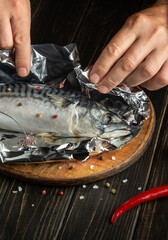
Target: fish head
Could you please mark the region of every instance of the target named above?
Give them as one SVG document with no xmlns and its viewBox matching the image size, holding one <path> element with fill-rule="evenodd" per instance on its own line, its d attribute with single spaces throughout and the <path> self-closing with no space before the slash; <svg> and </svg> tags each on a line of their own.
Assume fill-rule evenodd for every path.
<svg viewBox="0 0 168 240">
<path fill-rule="evenodd" d="M 130 135 L 131 133 L 130 128 L 127 123 L 118 116 L 107 109 L 101 104 L 97 102 L 91 103 L 93 104 L 88 104 L 86 108 L 81 108 L 78 112 L 78 123 L 75 128 L 76 128 L 76 131 L 80 132 L 80 135 L 91 137 L 111 138 L 115 138 Z"/>
</svg>

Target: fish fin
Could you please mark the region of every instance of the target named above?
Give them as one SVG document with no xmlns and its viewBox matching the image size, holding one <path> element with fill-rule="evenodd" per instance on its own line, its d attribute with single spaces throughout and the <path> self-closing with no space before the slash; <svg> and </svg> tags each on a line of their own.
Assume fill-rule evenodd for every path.
<svg viewBox="0 0 168 240">
<path fill-rule="evenodd" d="M 48 96 L 51 102 L 57 107 L 64 108 L 70 104 L 73 103 L 70 99 L 64 98 L 57 95 L 48 94 Z"/>
</svg>

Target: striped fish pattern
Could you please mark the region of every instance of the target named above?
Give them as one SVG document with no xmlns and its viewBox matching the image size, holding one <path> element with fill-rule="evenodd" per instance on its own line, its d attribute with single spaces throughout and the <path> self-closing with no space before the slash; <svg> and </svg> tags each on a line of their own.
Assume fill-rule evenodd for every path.
<svg viewBox="0 0 168 240">
<path fill-rule="evenodd" d="M 67 137 L 95 137 L 110 138 L 119 136 L 125 136 L 131 134 L 128 125 L 121 119 L 117 116 L 113 114 L 101 104 L 90 99 L 77 92 L 65 91 L 64 89 L 42 85 L 31 85 L 24 83 L 0 83 L 0 128 L 11 131 L 22 132 L 22 130 L 16 122 L 9 117 L 11 117 L 17 121 L 23 128 L 25 132 L 34 134 L 43 133 L 53 133 L 58 136 Z"/>
</svg>

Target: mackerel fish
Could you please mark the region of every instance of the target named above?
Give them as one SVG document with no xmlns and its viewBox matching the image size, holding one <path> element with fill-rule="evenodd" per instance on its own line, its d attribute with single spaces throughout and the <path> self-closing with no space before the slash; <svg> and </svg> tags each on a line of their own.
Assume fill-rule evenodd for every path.
<svg viewBox="0 0 168 240">
<path fill-rule="evenodd" d="M 57 136 L 66 137 L 89 137 L 112 138 L 126 136 L 130 134 L 129 126 L 119 117 L 108 110 L 101 103 L 94 101 L 87 97 L 77 92 L 68 91 L 61 88 L 39 85 L 37 86 L 24 83 L 0 83 L 0 128 L 6 130 L 18 132 L 22 132 L 22 130 L 16 122 L 17 121 L 27 133 L 39 134 L 40 133 L 53 133 Z M 11 117 L 15 120 L 14 122 Z"/>
</svg>

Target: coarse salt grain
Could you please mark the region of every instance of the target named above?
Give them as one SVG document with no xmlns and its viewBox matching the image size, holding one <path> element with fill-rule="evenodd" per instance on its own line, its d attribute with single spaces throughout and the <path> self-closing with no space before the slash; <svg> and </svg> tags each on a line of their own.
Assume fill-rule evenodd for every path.
<svg viewBox="0 0 168 240">
<path fill-rule="evenodd" d="M 21 192 L 22 191 L 22 187 L 20 186 L 18 186 L 18 191 Z"/>
<path fill-rule="evenodd" d="M 116 160 L 115 156 L 112 156 L 111 160 L 112 158 L 112 160 Z"/>
<path fill-rule="evenodd" d="M 79 199 L 82 200 L 84 199 L 84 196 L 80 196 Z"/>
<path fill-rule="evenodd" d="M 84 188 L 86 188 L 86 185 L 81 186 Z"/>
<path fill-rule="evenodd" d="M 34 207 L 34 204 L 32 204 L 32 207 Z"/>
<path fill-rule="evenodd" d="M 124 179 L 123 182 L 123 183 L 127 183 L 128 181 L 128 179 Z"/>
<path fill-rule="evenodd" d="M 138 190 L 142 190 L 142 187 L 138 187 Z"/>
<path fill-rule="evenodd" d="M 94 165 L 90 165 L 90 169 L 93 169 Z"/>
<path fill-rule="evenodd" d="M 11 191 L 15 194 L 18 192 L 16 191 Z"/>
<path fill-rule="evenodd" d="M 93 188 L 94 189 L 98 189 L 100 187 L 98 185 L 94 185 Z"/>
</svg>

